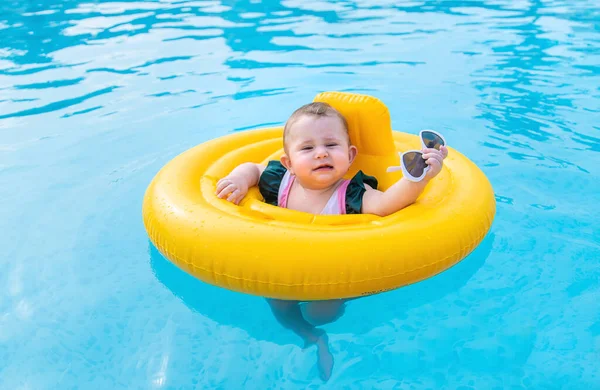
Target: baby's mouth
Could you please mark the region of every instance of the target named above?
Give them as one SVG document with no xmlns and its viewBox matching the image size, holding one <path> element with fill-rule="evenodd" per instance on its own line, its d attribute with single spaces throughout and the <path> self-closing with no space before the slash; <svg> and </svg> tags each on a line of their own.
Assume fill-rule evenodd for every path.
<svg viewBox="0 0 600 390">
<path fill-rule="evenodd" d="M 333 166 L 328 164 L 323 164 L 314 169 L 314 171 L 323 171 L 332 170 L 333 168 Z"/>
</svg>

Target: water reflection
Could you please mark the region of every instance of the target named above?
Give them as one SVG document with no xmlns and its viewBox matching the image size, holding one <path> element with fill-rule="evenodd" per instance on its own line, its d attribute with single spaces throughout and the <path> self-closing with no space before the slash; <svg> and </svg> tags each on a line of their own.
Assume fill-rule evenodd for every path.
<svg viewBox="0 0 600 390">
<path fill-rule="evenodd" d="M 379 1 L 377 5 L 358 0 L 341 3 L 268 0 L 259 2 L 247 1 L 122 2 L 66 0 L 52 5 L 36 1 L 3 3 L 0 7 L 3 46 L 0 50 L 0 87 L 5 90 L 16 90 L 15 97 L 0 102 L 0 119 L 40 114 L 70 106 L 56 103 L 57 97 L 43 94 L 43 89 L 61 89 L 61 97 L 77 104 L 106 91 L 123 95 L 134 85 L 141 85 L 133 77 L 149 77 L 154 88 L 143 93 L 145 98 L 176 97 L 187 91 L 176 78 L 194 76 L 199 68 L 203 76 L 227 72 L 226 80 L 237 90 L 229 94 L 216 93 L 213 99 L 228 97 L 243 99 L 265 94 L 288 94 L 297 90 L 286 81 L 277 88 L 262 86 L 254 89 L 250 84 L 265 83 L 263 69 L 281 68 L 281 76 L 290 77 L 294 71 L 309 79 L 317 72 L 334 74 L 346 67 L 349 78 L 358 69 L 424 65 L 430 60 L 417 60 L 411 55 L 389 55 L 386 51 L 404 47 L 411 40 L 429 36 L 455 34 L 475 26 L 483 32 L 474 36 L 470 49 L 454 52 L 472 56 L 488 51 L 492 59 L 473 73 L 472 87 L 479 91 L 480 100 L 475 118 L 484 120 L 496 136 L 490 145 L 508 144 L 522 148 L 526 143 L 515 144 L 519 138 L 540 142 L 561 140 L 560 132 L 566 132 L 577 145 L 593 151 L 600 149 L 600 141 L 588 127 L 579 128 L 565 113 L 582 105 L 582 84 L 562 76 L 568 61 L 576 60 L 571 69 L 586 77 L 598 79 L 597 67 L 580 59 L 586 47 L 584 39 L 571 39 L 576 35 L 593 33 L 593 18 L 579 8 L 563 9 L 537 1 L 524 3 L 477 1 L 424 2 L 400 4 Z M 215 81 L 204 76 L 181 107 L 198 107 L 188 102 L 198 99 L 203 106 L 210 97 L 197 95 L 216 92 Z M 592 104 L 584 104 L 590 115 L 600 110 Z M 55 70 L 68 68 L 70 77 Z M 91 106 L 102 107 L 111 103 L 105 101 Z M 142 44 L 141 36 L 153 37 Z M 44 73 L 31 82 L 32 75 Z M 43 104 L 33 103 L 33 99 L 42 100 Z"/>
<path fill-rule="evenodd" d="M 328 328 L 340 363 L 340 387 L 458 387 L 467 383 L 476 388 L 551 387 L 567 381 L 582 389 L 596 386 L 594 338 L 600 331 L 593 304 L 597 299 L 597 230 L 595 196 L 598 179 L 600 58 L 597 1 L 397 1 L 252 0 L 202 1 L 9 0 L 0 2 L 0 171 L 4 208 L 6 258 L 18 264 L 55 254 L 51 272 L 32 274 L 33 286 L 13 312 L 31 322 L 22 333 L 20 323 L 10 323 L 4 360 L 9 388 L 26 386 L 20 379 L 38 380 L 29 387 L 58 386 L 57 378 L 70 377 L 73 383 L 91 383 L 102 388 L 103 378 L 131 379 L 129 388 L 149 386 L 136 364 L 150 355 L 158 384 L 195 378 L 202 358 L 221 373 L 201 372 L 198 387 L 241 387 L 248 381 L 262 383 L 281 368 L 281 356 L 294 348 L 273 348 L 275 359 L 253 359 L 274 344 L 298 344 L 295 336 L 280 329 L 263 300 L 206 285 L 183 273 L 150 248 L 150 265 L 138 261 L 147 248 L 138 208 L 144 188 L 166 160 L 191 146 L 231 131 L 278 124 L 298 105 L 323 90 L 361 91 L 380 97 L 390 108 L 396 129 L 412 132 L 429 125 L 448 133 L 451 143 L 483 167 L 497 192 L 498 216 L 491 234 L 469 258 L 436 277 L 403 289 L 350 302 L 346 315 Z M 207 344 L 202 331 L 185 333 L 179 325 L 163 334 L 177 334 L 174 350 L 166 349 L 170 341 L 146 329 L 140 321 L 170 314 L 150 296 L 128 291 L 121 301 L 114 287 L 132 285 L 146 292 L 144 273 L 150 267 L 161 285 L 191 310 L 232 328 L 218 330 L 236 339 L 221 357 L 199 353 Z M 71 300 L 67 286 L 95 280 L 85 300 Z M 257 344 L 247 366 L 234 358 L 247 352 L 249 338 L 270 342 Z M 292 376 L 303 363 L 292 363 L 280 378 Z M 117 336 L 125 328 L 137 336 L 125 342 Z M 61 321 L 59 306 L 72 313 L 72 321 Z M 163 369 L 162 351 L 169 351 L 167 374 Z M 64 364 L 56 362 L 59 350 L 66 350 Z M 102 248 L 85 237 L 103 237 Z M 20 245 L 29 236 L 41 245 Z M 112 351 L 123 351 L 124 361 L 113 358 Z M 228 361 L 242 368 L 226 371 Z M 27 315 L 44 306 L 44 315 Z M 92 345 L 85 342 L 90 334 L 98 337 Z M 61 200 L 67 207 L 47 207 Z M 101 234 L 107 225 L 113 234 Z"/>
<path fill-rule="evenodd" d="M 587 47 L 585 40 L 572 39 L 578 30 L 592 32 L 592 26 L 579 23 L 590 20 L 579 15 L 577 9 L 552 8 L 542 1 L 530 1 L 515 14 L 492 28 L 504 32 L 505 39 L 497 41 L 482 40 L 480 44 L 490 46 L 496 60 L 474 74 L 473 86 L 481 92 L 480 114 L 475 117 L 484 119 L 495 134 L 489 137 L 506 145 L 532 150 L 531 143 L 560 142 L 566 132 L 573 142 L 590 146 L 590 150 L 596 150 L 600 144 L 600 139 L 576 131 L 577 123 L 572 121 L 569 114 L 585 101 L 585 93 L 593 93 L 591 89 L 584 93 L 581 88 L 586 86 L 572 76 L 569 62 L 580 56 L 576 54 Z M 591 128 L 582 125 L 584 131 L 591 132 Z M 513 157 L 520 158 L 521 154 L 514 152 Z M 579 76 L 585 72 L 577 72 Z M 595 57 L 600 58 L 596 52 Z"/>
<path fill-rule="evenodd" d="M 89 98 L 124 87 L 117 95 L 127 97 L 133 85 L 141 85 L 133 78 L 150 78 L 150 83 L 143 84 L 147 91 L 142 95 L 149 98 L 181 95 L 183 91 L 192 92 L 186 101 L 200 100 L 201 104 L 184 104 L 178 107 L 196 108 L 208 103 L 211 92 L 217 92 L 215 99 L 227 96 L 236 100 L 262 95 L 290 93 L 288 88 L 261 88 L 224 95 L 215 90 L 235 84 L 241 84 L 237 89 L 247 87 L 255 81 L 245 76 L 250 66 L 242 58 L 245 52 L 281 52 L 282 47 L 276 44 L 277 39 L 296 35 L 288 28 L 258 30 L 272 23 L 284 25 L 310 18 L 317 18 L 337 23 L 334 12 L 311 12 L 287 7 L 276 1 L 254 2 L 250 1 L 224 2 L 113 2 L 109 1 L 85 2 L 68 0 L 49 7 L 43 3 L 33 2 L 9 4 L 3 3 L 0 13 L 4 48 L 0 49 L 0 81 L 2 89 L 15 91 L 13 99 L 0 99 L 0 119 L 27 116 L 51 112 L 82 103 Z M 219 75 L 228 69 L 241 69 L 243 82 L 236 82 L 236 74 L 230 74 L 224 87 L 217 89 Z M 199 88 L 180 90 L 183 81 L 174 79 L 183 76 L 187 78 L 200 76 Z M 309 50 L 308 46 L 287 44 L 284 51 Z M 111 106 L 111 101 L 95 99 L 94 107 Z M 267 60 L 263 63 L 256 62 L 256 67 L 267 68 L 271 66 Z M 49 89 L 60 90 L 59 94 L 44 93 Z M 91 112 L 89 108 L 84 107 L 77 112 Z M 144 41 L 137 38 L 146 36 Z"/>
<path fill-rule="evenodd" d="M 98 41 L 147 34 L 156 29 L 178 30 L 178 37 L 164 39 L 166 42 L 179 39 L 201 40 L 223 36 L 228 47 L 235 52 L 282 50 L 272 42 L 275 36 L 282 37 L 295 35 L 288 28 L 257 31 L 258 27 L 275 23 L 297 22 L 305 18 L 315 17 L 336 24 L 339 20 L 335 12 L 309 11 L 283 5 L 277 0 L 257 2 L 247 1 L 199 2 L 195 1 L 175 2 L 152 2 L 128 1 L 122 2 L 104 1 L 86 2 L 79 0 L 66 0 L 50 6 L 43 2 L 22 2 L 4 3 L 0 8 L 3 30 L 4 58 L 9 58 L 16 66 L 47 63 L 54 60 L 48 55 L 61 49 L 81 45 L 92 45 Z M 286 51 L 298 49 L 306 50 L 306 46 L 286 46 Z M 38 71 L 48 69 L 40 67 Z"/>
<path fill-rule="evenodd" d="M 246 330 L 252 338 L 281 341 L 282 330 L 274 319 L 270 321 L 270 311 L 262 298 L 234 292 L 204 283 L 182 271 L 169 261 L 165 259 L 150 242 L 148 248 L 150 265 L 156 278 L 178 298 L 190 308 L 223 325 L 229 325 Z M 383 294 L 353 301 L 349 305 L 343 320 L 345 332 L 356 333 L 365 333 L 395 318 L 402 317 L 406 311 L 443 298 L 448 295 L 456 292 L 468 283 L 489 257 L 493 247 L 495 235 L 491 232 L 468 257 L 453 267 L 437 276 L 407 287 Z M 253 313 L 253 316 L 240 316 L 239 313 Z M 373 311 L 377 312 L 376 316 L 369 314 Z M 291 339 L 284 336 L 285 343 Z"/>
</svg>

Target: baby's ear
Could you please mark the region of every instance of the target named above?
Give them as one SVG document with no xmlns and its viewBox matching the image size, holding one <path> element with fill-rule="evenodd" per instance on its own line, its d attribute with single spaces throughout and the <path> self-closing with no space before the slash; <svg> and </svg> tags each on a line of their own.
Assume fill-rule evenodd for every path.
<svg viewBox="0 0 600 390">
<path fill-rule="evenodd" d="M 293 172 L 291 168 L 291 162 L 289 158 L 289 157 L 285 154 L 281 156 L 280 161 L 285 168 L 293 174 Z"/>
<path fill-rule="evenodd" d="M 357 155 L 358 152 L 356 147 L 353 145 L 352 144 L 349 148 L 348 152 L 349 154 L 349 160 L 350 164 L 352 164 Z"/>
</svg>

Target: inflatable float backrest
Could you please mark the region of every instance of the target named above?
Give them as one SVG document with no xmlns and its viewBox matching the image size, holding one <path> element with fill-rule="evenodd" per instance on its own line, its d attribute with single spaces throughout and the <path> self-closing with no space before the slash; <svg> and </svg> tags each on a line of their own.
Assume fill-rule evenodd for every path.
<svg viewBox="0 0 600 390">
<path fill-rule="evenodd" d="M 371 96 L 340 92 L 324 92 L 317 95 L 313 101 L 318 102 L 324 102 L 329 104 L 341 113 L 347 120 L 351 143 L 358 148 L 358 155 L 347 176 L 351 177 L 359 170 L 378 179 L 380 189 L 386 189 L 401 177 L 401 173 L 396 172 L 392 173 L 386 173 L 387 167 L 399 165 L 399 160 L 392 134 L 390 114 L 388 109 L 383 102 L 376 98 Z"/>
</svg>

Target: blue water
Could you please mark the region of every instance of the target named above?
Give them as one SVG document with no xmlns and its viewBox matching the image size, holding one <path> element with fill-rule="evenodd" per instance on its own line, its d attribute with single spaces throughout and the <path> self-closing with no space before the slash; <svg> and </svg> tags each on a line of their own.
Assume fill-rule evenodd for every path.
<svg viewBox="0 0 600 390">
<path fill-rule="evenodd" d="M 600 227 L 597 207 L 600 176 L 600 8 L 596 1 L 411 1 L 398 5 L 396 1 L 228 0 L 221 1 L 48 1 L 4 0 L 0 10 L 0 389 L 296 388 L 499 389 L 600 389 Z M 333 377 L 325 384 L 318 379 L 314 349 L 302 350 L 300 340 L 277 324 L 264 300 L 205 285 L 175 268 L 150 246 L 141 219 L 142 195 L 153 176 L 171 157 L 201 142 L 248 128 L 282 123 L 295 108 L 327 89 L 376 95 L 389 106 L 395 129 L 412 133 L 427 127 L 443 132 L 448 142 L 478 164 L 494 185 L 498 206 L 495 224 L 479 248 L 456 267 L 423 283 L 349 303 L 345 316 L 326 327 L 335 359 Z"/>
</svg>

